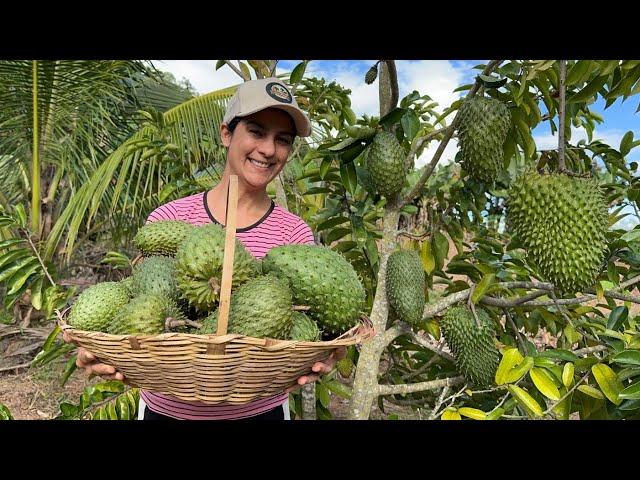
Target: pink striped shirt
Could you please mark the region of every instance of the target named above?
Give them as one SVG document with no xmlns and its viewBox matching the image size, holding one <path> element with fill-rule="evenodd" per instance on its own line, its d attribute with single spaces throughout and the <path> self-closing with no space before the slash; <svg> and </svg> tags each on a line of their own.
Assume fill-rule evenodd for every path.
<svg viewBox="0 0 640 480">
<path fill-rule="evenodd" d="M 310 228 L 302 219 L 272 202 L 270 209 L 259 221 L 249 227 L 237 229 L 237 239 L 257 258 L 263 258 L 272 247 L 289 244 L 314 244 L 314 238 Z M 187 402 L 167 395 L 141 390 L 141 396 L 149 409 L 157 413 L 180 419 L 202 419 L 207 420 L 230 419 L 239 419 L 254 416 L 282 405 L 288 400 L 288 393 L 283 393 L 275 396 L 257 400 L 243 405 L 211 405 L 198 402 Z M 195 225 L 202 225 L 212 223 L 220 223 L 213 217 L 206 204 L 207 191 L 170 202 L 157 208 L 149 215 L 147 223 L 160 220 L 182 220 Z"/>
</svg>

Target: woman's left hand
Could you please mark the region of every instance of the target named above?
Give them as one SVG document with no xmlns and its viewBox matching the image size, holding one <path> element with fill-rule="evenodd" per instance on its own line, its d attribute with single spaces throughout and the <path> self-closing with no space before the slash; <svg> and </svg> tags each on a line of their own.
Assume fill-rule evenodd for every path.
<svg viewBox="0 0 640 480">
<path fill-rule="evenodd" d="M 339 347 L 334 350 L 325 362 L 316 362 L 312 367 L 312 372 L 318 373 L 317 375 L 313 374 L 303 375 L 297 379 L 297 384 L 286 389 L 284 393 L 289 393 L 303 385 L 314 382 L 319 379 L 320 375 L 330 373 L 336 362 L 346 357 L 347 352 L 347 348 L 343 346 L 344 347 Z"/>
</svg>

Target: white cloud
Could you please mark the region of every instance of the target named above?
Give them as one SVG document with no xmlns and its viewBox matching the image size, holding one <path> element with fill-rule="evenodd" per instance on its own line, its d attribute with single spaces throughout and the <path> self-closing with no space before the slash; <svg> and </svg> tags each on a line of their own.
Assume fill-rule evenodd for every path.
<svg viewBox="0 0 640 480">
<path fill-rule="evenodd" d="M 152 60 L 153 64 L 161 71 L 167 71 L 173 74 L 178 82 L 184 78 L 188 79 L 199 94 L 203 94 L 241 83 L 241 79 L 229 66 L 224 66 L 216 71 L 215 67 L 217 60 Z"/>
<path fill-rule="evenodd" d="M 609 129 L 595 129 L 592 136 L 592 140 L 599 140 L 609 145 L 614 149 L 618 149 L 621 141 L 627 130 L 613 128 Z M 540 135 L 533 135 L 537 150 L 556 149 L 558 145 L 558 136 L 549 134 Z M 576 128 L 572 126 L 572 134 L 571 143 L 574 144 L 581 140 L 588 142 L 586 130 L 582 127 Z M 640 151 L 636 147 L 627 157 L 628 160 L 640 159 Z M 638 132 L 634 132 L 634 139 L 638 137 Z"/>
</svg>

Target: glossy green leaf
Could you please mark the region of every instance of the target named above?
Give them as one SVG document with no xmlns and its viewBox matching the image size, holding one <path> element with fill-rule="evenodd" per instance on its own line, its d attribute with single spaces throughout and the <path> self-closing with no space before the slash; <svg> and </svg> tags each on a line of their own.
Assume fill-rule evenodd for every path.
<svg viewBox="0 0 640 480">
<path fill-rule="evenodd" d="M 330 397 L 329 392 L 326 386 L 320 382 L 316 382 L 316 395 L 321 404 L 325 408 L 329 408 L 330 401 Z"/>
<path fill-rule="evenodd" d="M 503 385 L 506 381 L 507 373 L 511 371 L 514 367 L 522 362 L 524 358 L 520 353 L 516 347 L 505 349 L 501 360 L 496 371 L 495 377 L 495 381 L 497 385 Z"/>
<path fill-rule="evenodd" d="M 461 420 L 461 418 L 460 414 L 456 411 L 447 409 L 441 415 L 441 420 Z"/>
<path fill-rule="evenodd" d="M 508 372 L 505 376 L 505 383 L 512 383 L 516 382 L 526 374 L 533 368 L 534 364 L 534 360 L 532 356 L 527 356 L 521 363 Z"/>
<path fill-rule="evenodd" d="M 569 361 L 573 362 L 580 358 L 570 351 L 561 349 L 549 349 L 538 353 L 538 356 L 558 360 Z"/>
<path fill-rule="evenodd" d="M 564 365 L 562 372 L 562 381 L 564 386 L 568 388 L 572 386 L 574 382 L 574 376 L 575 368 L 573 363 L 569 362 Z"/>
<path fill-rule="evenodd" d="M 379 124 L 386 127 L 396 124 L 400 121 L 407 111 L 407 109 L 403 108 L 395 108 L 384 116 L 379 120 Z"/>
<path fill-rule="evenodd" d="M 306 69 L 307 63 L 306 61 L 302 61 L 294 68 L 290 76 L 290 81 L 288 82 L 292 85 L 295 85 L 299 83 L 302 79 L 304 75 Z"/>
<path fill-rule="evenodd" d="M 492 76 L 484 75 L 478 75 L 478 77 L 485 88 L 492 89 L 496 89 L 501 87 L 505 85 L 509 78 L 501 78 Z"/>
<path fill-rule="evenodd" d="M 588 73 L 591 61 L 587 60 L 579 60 L 571 67 L 567 74 L 566 81 L 566 86 L 568 87 L 575 84 L 580 82 L 584 76 Z"/>
<path fill-rule="evenodd" d="M 625 388 L 619 393 L 618 398 L 625 400 L 640 400 L 640 381 L 639 381 Z"/>
<path fill-rule="evenodd" d="M 481 281 L 476 286 L 471 297 L 472 303 L 476 304 L 487 292 L 489 288 L 495 281 L 495 274 L 491 273 L 484 275 Z"/>
<path fill-rule="evenodd" d="M 336 226 L 350 221 L 349 217 L 340 216 L 336 216 L 322 222 L 316 226 L 315 231 L 319 232 Z"/>
<path fill-rule="evenodd" d="M 10 411 L 6 406 L 1 403 L 0 404 L 0 421 L 3 420 L 13 420 L 13 417 Z"/>
<path fill-rule="evenodd" d="M 420 120 L 414 110 L 408 109 L 401 119 L 401 124 L 404 131 L 405 135 L 409 141 L 413 140 L 420 129 Z"/>
<path fill-rule="evenodd" d="M 426 240 L 422 242 L 420 253 L 420 257 L 422 261 L 423 267 L 427 274 L 431 274 L 435 269 L 436 264 L 434 256 L 432 250 L 432 246 L 430 240 Z"/>
<path fill-rule="evenodd" d="M 623 364 L 640 366 L 640 350 L 625 350 L 620 352 L 613 356 L 612 360 L 617 363 Z"/>
<path fill-rule="evenodd" d="M 509 391 L 520 405 L 522 406 L 529 416 L 534 417 L 540 417 L 544 413 L 541 407 L 538 403 L 528 392 L 521 388 L 515 385 L 509 385 L 508 387 Z"/>
<path fill-rule="evenodd" d="M 350 387 L 336 380 L 326 382 L 327 389 L 333 393 L 341 397 L 342 398 L 347 399 L 351 398 L 352 392 Z"/>
<path fill-rule="evenodd" d="M 486 420 L 487 414 L 483 411 L 478 409 L 467 407 L 459 407 L 458 410 L 459 414 L 466 417 L 471 418 L 475 420 Z"/>
<path fill-rule="evenodd" d="M 602 75 L 595 78 L 586 85 L 583 89 L 569 97 L 567 101 L 568 104 L 572 103 L 583 102 L 594 96 L 604 85 L 606 83 L 608 76 Z"/>
<path fill-rule="evenodd" d="M 449 249 L 449 243 L 447 237 L 439 231 L 436 231 L 433 236 L 432 239 L 433 244 L 432 244 L 434 256 L 436 263 L 436 270 L 442 270 L 444 264 L 444 260 L 447 258 Z"/>
<path fill-rule="evenodd" d="M 529 372 L 530 377 L 536 387 L 543 395 L 552 400 L 559 400 L 561 397 L 558 389 L 554 383 L 550 374 L 541 368 L 534 367 Z"/>
<path fill-rule="evenodd" d="M 627 131 L 623 137 L 621 141 L 619 149 L 620 152 L 623 156 L 627 155 L 630 151 L 632 147 L 634 134 L 633 131 Z"/>
<path fill-rule="evenodd" d="M 584 385 L 584 384 L 577 387 L 577 390 L 581 392 L 590 397 L 598 399 L 605 399 L 605 397 L 601 391 L 589 385 Z"/>
<path fill-rule="evenodd" d="M 617 330 L 621 327 L 628 317 L 629 311 L 626 306 L 619 306 L 611 311 L 607 324 L 607 329 Z"/>
<path fill-rule="evenodd" d="M 604 364 L 596 364 L 590 369 L 598 385 L 606 397 L 614 404 L 618 405 L 622 402 L 618 397 L 620 393 L 623 389 L 623 385 L 617 377 L 614 371 L 608 366 Z"/>
<path fill-rule="evenodd" d="M 486 415 L 485 420 L 496 420 L 500 418 L 505 412 L 505 408 L 499 407 L 494 410 L 490 412 Z"/>
</svg>

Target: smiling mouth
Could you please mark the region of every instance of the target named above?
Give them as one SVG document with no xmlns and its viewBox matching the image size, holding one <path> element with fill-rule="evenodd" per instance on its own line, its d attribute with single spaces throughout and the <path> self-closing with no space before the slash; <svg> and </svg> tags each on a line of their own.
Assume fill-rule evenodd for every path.
<svg viewBox="0 0 640 480">
<path fill-rule="evenodd" d="M 249 158 L 249 162 L 253 165 L 257 167 L 265 170 L 271 168 L 276 163 L 272 163 L 259 161 Z"/>
</svg>

